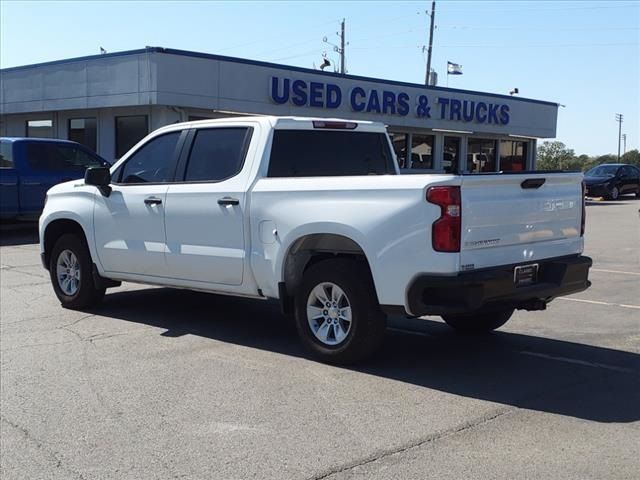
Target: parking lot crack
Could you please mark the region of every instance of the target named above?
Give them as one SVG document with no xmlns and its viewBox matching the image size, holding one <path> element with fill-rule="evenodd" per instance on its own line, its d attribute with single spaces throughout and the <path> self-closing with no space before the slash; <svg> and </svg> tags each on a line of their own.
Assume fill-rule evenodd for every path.
<svg viewBox="0 0 640 480">
<path fill-rule="evenodd" d="M 63 460 L 60 454 L 54 450 L 50 449 L 45 443 L 37 438 L 28 430 L 3 416 L 0 416 L 2 422 L 16 430 L 27 440 L 34 444 L 36 448 L 48 456 L 55 464 L 56 468 L 59 468 L 72 475 L 79 480 L 83 480 L 86 478 L 80 473 L 63 464 Z"/>
<path fill-rule="evenodd" d="M 513 407 L 505 407 L 500 409 L 495 410 L 488 414 L 471 421 L 462 424 L 447 430 L 428 435 L 395 448 L 378 451 L 372 455 L 327 471 L 315 476 L 309 477 L 309 480 L 322 480 L 327 479 L 335 475 L 349 471 L 393 456 L 402 454 L 408 451 L 445 438 L 465 432 L 497 419 L 509 413 L 520 409 Z"/>
</svg>

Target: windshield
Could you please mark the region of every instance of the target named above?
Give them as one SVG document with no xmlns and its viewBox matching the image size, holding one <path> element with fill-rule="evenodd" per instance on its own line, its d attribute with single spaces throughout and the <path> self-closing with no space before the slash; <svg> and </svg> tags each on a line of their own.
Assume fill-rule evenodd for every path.
<svg viewBox="0 0 640 480">
<path fill-rule="evenodd" d="M 586 172 L 585 176 L 598 177 L 611 177 L 615 175 L 619 167 L 611 165 L 602 165 L 593 168 Z"/>
</svg>

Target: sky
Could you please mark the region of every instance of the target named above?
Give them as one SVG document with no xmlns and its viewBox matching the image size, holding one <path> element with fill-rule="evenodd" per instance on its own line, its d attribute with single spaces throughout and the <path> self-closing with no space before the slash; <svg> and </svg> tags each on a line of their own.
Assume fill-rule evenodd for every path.
<svg viewBox="0 0 640 480">
<path fill-rule="evenodd" d="M 430 1 L 270 1 L 254 2 L 232 1 L 0 1 L 0 68 L 96 54 L 103 48 L 112 52 L 155 46 L 204 52 L 312 68 L 321 64 L 323 51 L 337 65 L 338 56 L 329 43 L 337 44 L 341 19 L 346 19 L 346 68 L 350 74 L 424 84 L 426 57 L 422 46 L 427 45 Z M 598 155 L 617 152 L 618 130 L 615 113 L 624 114 L 622 130 L 627 136 L 627 150 L 640 147 L 640 1 L 437 1 L 432 63 L 439 75 L 439 85 L 454 88 L 506 94 L 517 86 L 521 96 L 560 103 L 557 138 L 579 154 Z M 462 65 L 463 75 L 446 77 L 447 60 Z"/>
</svg>

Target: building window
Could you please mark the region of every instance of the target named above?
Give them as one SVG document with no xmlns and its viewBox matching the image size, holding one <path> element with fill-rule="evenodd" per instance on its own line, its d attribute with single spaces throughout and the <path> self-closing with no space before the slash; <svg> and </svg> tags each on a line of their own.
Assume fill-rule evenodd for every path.
<svg viewBox="0 0 640 480">
<path fill-rule="evenodd" d="M 116 129 L 115 133 L 116 147 L 116 158 L 120 158 L 138 142 L 148 134 L 148 121 L 146 115 L 140 115 L 136 116 L 126 116 L 116 117 Z"/>
<path fill-rule="evenodd" d="M 460 137 L 450 137 L 444 136 L 443 163 L 443 168 L 446 173 L 458 173 L 460 161 L 459 162 L 460 150 Z"/>
<path fill-rule="evenodd" d="M 467 157 L 467 171 L 473 173 L 488 172 L 492 172 L 496 171 L 496 141 L 491 139 L 469 138 L 468 140 Z"/>
<path fill-rule="evenodd" d="M 435 141 L 435 136 L 418 134 L 413 134 L 411 137 L 411 169 L 434 169 L 433 156 L 433 152 Z"/>
<path fill-rule="evenodd" d="M 84 145 L 93 151 L 97 151 L 97 125 L 96 118 L 77 118 L 69 120 L 68 139 Z"/>
<path fill-rule="evenodd" d="M 526 164 L 528 149 L 528 142 L 524 141 L 518 141 L 504 140 L 500 142 L 500 171 L 521 171 L 526 170 Z"/>
<path fill-rule="evenodd" d="M 52 120 L 29 120 L 26 125 L 26 129 L 27 137 L 53 138 L 53 124 Z"/>
<path fill-rule="evenodd" d="M 403 168 L 407 167 L 406 163 L 407 147 L 408 135 L 404 133 L 394 133 L 390 133 L 393 146 L 397 159 L 399 167 Z"/>
</svg>

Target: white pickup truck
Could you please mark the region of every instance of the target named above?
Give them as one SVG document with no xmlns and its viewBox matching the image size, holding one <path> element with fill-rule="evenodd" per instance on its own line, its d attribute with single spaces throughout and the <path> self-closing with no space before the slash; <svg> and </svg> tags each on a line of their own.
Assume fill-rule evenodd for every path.
<svg viewBox="0 0 640 480">
<path fill-rule="evenodd" d="M 383 338 L 387 312 L 412 316 L 439 315 L 457 331 L 480 332 L 496 329 L 507 321 L 515 309 L 542 310 L 553 298 L 587 289 L 591 259 L 582 255 L 585 217 L 581 173 L 529 172 L 463 175 L 445 174 L 401 175 L 384 124 L 327 119 L 248 117 L 173 124 L 149 134 L 111 168 L 91 168 L 83 179 L 55 186 L 49 192 L 39 225 L 41 258 L 63 307 L 81 309 L 102 300 L 106 288 L 128 281 L 279 301 L 285 313 L 293 313 L 302 342 L 322 361 L 338 363 L 358 361 L 374 351 Z"/>
</svg>

